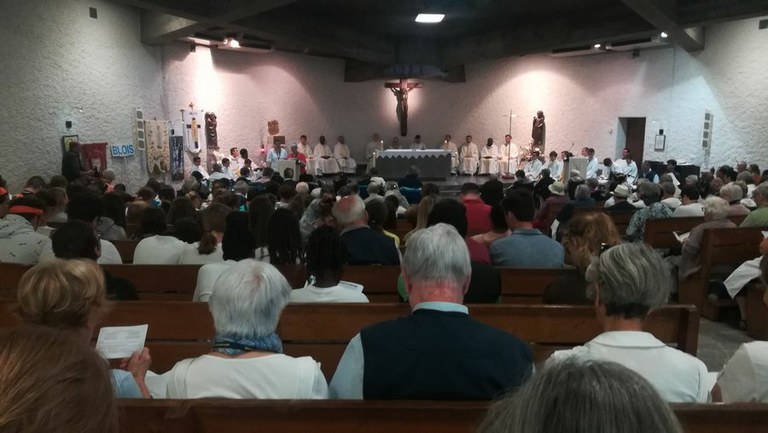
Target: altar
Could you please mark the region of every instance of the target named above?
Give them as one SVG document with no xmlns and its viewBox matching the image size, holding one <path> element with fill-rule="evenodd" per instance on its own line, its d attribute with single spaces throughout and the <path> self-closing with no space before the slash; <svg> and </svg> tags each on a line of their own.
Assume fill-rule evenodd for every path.
<svg viewBox="0 0 768 433">
<path fill-rule="evenodd" d="M 412 150 L 404 149 L 390 149 L 376 152 L 375 163 L 379 176 L 389 179 L 396 179 L 404 177 L 412 165 L 416 167 L 420 170 L 420 178 L 425 179 L 445 179 L 450 176 L 451 168 L 451 152 L 440 149 Z"/>
</svg>

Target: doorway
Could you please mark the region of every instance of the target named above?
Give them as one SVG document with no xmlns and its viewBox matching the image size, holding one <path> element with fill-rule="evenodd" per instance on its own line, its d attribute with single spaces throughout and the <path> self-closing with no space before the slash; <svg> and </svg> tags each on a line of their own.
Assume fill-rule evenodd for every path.
<svg viewBox="0 0 768 433">
<path fill-rule="evenodd" d="M 619 130 L 617 134 L 616 153 L 616 157 L 620 159 L 622 150 L 626 147 L 630 152 L 639 169 L 643 159 L 645 138 L 646 126 L 646 117 L 619 117 Z"/>
</svg>

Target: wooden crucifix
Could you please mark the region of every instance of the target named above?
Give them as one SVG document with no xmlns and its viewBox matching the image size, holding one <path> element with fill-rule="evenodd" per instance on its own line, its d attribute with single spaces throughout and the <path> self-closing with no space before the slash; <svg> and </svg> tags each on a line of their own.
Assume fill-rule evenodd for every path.
<svg viewBox="0 0 768 433">
<path fill-rule="evenodd" d="M 407 136 L 408 95 L 408 93 L 413 89 L 422 87 L 422 83 L 412 82 L 409 83 L 407 78 L 401 80 L 397 83 L 385 83 L 385 88 L 390 89 L 397 99 L 398 102 L 396 112 L 400 125 L 400 135 L 404 137 Z"/>
</svg>

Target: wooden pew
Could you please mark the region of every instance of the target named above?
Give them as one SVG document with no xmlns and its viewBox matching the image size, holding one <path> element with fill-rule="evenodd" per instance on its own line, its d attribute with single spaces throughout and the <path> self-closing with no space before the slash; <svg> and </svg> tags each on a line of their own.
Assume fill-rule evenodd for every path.
<svg viewBox="0 0 768 433">
<path fill-rule="evenodd" d="M 487 413 L 490 402 L 384 401 L 245 400 L 208 399 L 198 400 L 127 400 L 120 400 L 119 432 L 124 433 L 240 432 L 267 433 L 275 432 L 288 433 L 421 433 L 425 432 L 446 433 L 474 433 Z M 672 408 L 686 433 L 764 433 L 768 428 L 768 404 L 751 404 L 736 405 L 690 404 L 673 404 Z"/>
<path fill-rule="evenodd" d="M 495 268 L 501 273 L 502 287 L 502 293 L 501 302 L 505 304 L 541 304 L 544 291 L 548 285 L 565 276 L 575 276 L 576 272 L 575 268 L 551 268 L 531 269 L 509 268 Z"/>
<path fill-rule="evenodd" d="M 759 250 L 759 245 L 763 238 L 760 228 L 714 228 L 712 229 L 705 229 L 700 254 L 701 270 L 679 284 L 679 303 L 684 304 L 691 304 L 696 306 L 704 317 L 713 320 L 718 318 L 720 308 L 725 305 L 730 305 L 732 301 L 715 301 L 708 299 L 708 289 L 713 267 L 731 264 L 734 268 L 745 261 L 753 259 Z"/>
<path fill-rule="evenodd" d="M 631 219 L 635 212 L 630 211 L 626 212 L 606 212 L 605 208 L 601 205 L 602 206 L 596 206 L 592 208 L 579 208 L 575 209 L 575 214 L 589 212 L 604 212 L 608 214 L 611 218 L 615 225 L 618 231 L 620 236 L 624 236 L 627 228 Z"/>
<path fill-rule="evenodd" d="M 311 356 L 320 362 L 324 373 L 330 378 L 349 340 L 366 326 L 408 315 L 411 308 L 405 304 L 300 304 L 286 306 L 276 330 L 283 341 L 285 353 L 294 356 Z M 214 335 L 214 326 L 206 303 L 180 302 L 116 302 L 101 326 L 115 326 L 148 324 L 147 344 L 153 357 L 152 370 L 159 373 L 169 370 L 177 361 L 207 353 L 210 349 L 210 341 Z M 592 307 L 579 306 L 505 305 L 470 305 L 470 314 L 475 319 L 511 333 L 534 344 L 535 357 L 539 361 L 546 359 L 554 348 L 575 346 L 589 341 L 601 332 Z M 674 305 L 657 310 L 646 323 L 646 329 L 662 341 L 673 344 L 681 350 L 695 355 L 697 351 L 699 316 L 694 307 Z M 0 328 L 14 326 L 19 321 L 10 311 L 11 301 L 0 301 Z"/>
<path fill-rule="evenodd" d="M 138 242 L 131 240 L 121 240 L 119 241 L 111 241 L 118 251 L 122 259 L 124 264 L 133 264 L 134 253 L 136 246 Z"/>
<path fill-rule="evenodd" d="M 405 235 L 414 229 L 414 226 L 410 222 L 406 220 L 398 219 L 397 222 L 397 227 L 393 230 L 388 230 L 399 237 L 402 245 Z"/>
<path fill-rule="evenodd" d="M 768 340 L 768 306 L 763 302 L 763 298 L 766 288 L 765 286 L 758 284 L 749 284 L 747 290 L 746 308 L 747 310 L 747 334 L 754 339 L 763 340 Z"/>
<path fill-rule="evenodd" d="M 115 277 L 125 278 L 133 283 L 141 300 L 168 300 L 191 301 L 197 282 L 197 277 L 200 265 L 103 265 L 103 269 Z"/>
<path fill-rule="evenodd" d="M 645 229 L 644 242 L 655 248 L 660 248 L 679 249 L 681 245 L 675 237 L 673 232 L 687 233 L 697 226 L 705 222 L 703 217 L 682 217 L 678 218 L 647 219 Z M 732 216 L 728 218 L 738 226 L 746 216 Z"/>
</svg>

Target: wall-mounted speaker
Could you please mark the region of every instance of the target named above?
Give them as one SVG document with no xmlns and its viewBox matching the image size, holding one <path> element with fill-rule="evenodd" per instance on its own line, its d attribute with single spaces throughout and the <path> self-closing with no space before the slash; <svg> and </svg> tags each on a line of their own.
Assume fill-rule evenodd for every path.
<svg viewBox="0 0 768 433">
<path fill-rule="evenodd" d="M 136 110 L 136 147 L 141 150 L 145 150 L 145 133 L 144 118 L 142 110 L 138 107 Z"/>
<path fill-rule="evenodd" d="M 708 111 L 705 111 L 703 127 L 702 138 L 702 149 L 710 149 L 712 137 L 713 127 L 713 122 L 714 118 L 712 113 Z"/>
</svg>

